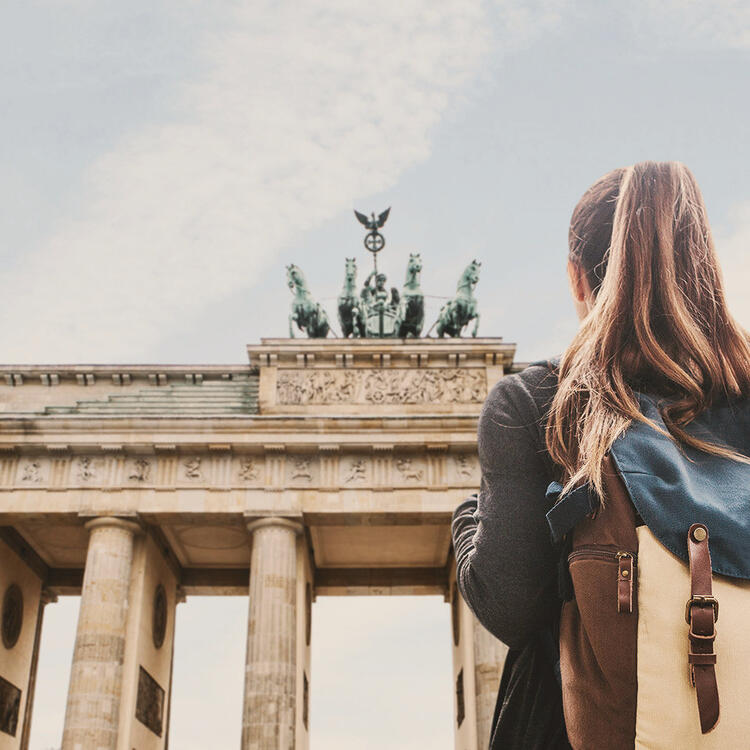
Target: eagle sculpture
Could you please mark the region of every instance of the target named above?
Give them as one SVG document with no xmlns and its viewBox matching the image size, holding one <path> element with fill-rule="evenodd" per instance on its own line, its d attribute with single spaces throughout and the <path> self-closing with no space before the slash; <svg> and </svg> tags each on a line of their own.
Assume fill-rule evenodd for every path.
<svg viewBox="0 0 750 750">
<path fill-rule="evenodd" d="M 354 212 L 357 218 L 364 227 L 369 230 L 374 231 L 384 226 L 390 211 L 390 207 L 383 212 L 381 212 L 376 220 L 374 211 L 371 214 L 371 218 L 369 218 L 364 214 L 355 210 Z"/>
</svg>

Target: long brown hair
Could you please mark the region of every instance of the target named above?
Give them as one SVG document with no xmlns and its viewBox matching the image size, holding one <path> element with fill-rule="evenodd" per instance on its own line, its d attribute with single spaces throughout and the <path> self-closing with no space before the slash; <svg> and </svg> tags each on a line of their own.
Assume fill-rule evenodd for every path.
<svg viewBox="0 0 750 750">
<path fill-rule="evenodd" d="M 645 390 L 666 397 L 660 409 L 668 432 L 679 443 L 718 455 L 747 460 L 727 447 L 702 441 L 684 429 L 694 418 L 717 401 L 750 396 L 750 339 L 727 310 L 722 280 L 703 199 L 693 175 L 681 162 L 644 162 L 606 174 L 585 192 L 572 214 L 569 236 L 569 258 L 584 274 L 595 296 L 593 306 L 560 362 L 559 386 L 550 409 L 546 440 L 552 459 L 562 467 L 567 490 L 587 480 L 603 499 L 602 461 L 614 442 L 633 420 L 648 421 L 639 410 L 636 391 Z"/>
</svg>

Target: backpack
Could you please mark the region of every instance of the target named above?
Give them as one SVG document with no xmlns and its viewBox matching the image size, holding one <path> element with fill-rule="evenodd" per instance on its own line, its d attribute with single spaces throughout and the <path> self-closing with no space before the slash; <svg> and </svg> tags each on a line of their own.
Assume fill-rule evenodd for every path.
<svg viewBox="0 0 750 750">
<path fill-rule="evenodd" d="M 681 446 L 643 422 L 635 422 L 615 442 L 604 464 L 605 501 L 603 505 L 586 484 L 560 497 L 561 485 L 552 482 L 547 495 L 557 501 L 546 515 L 554 541 L 563 545 L 572 595 L 562 606 L 560 629 L 560 663 L 565 721 L 569 741 L 575 750 L 629 750 L 635 747 L 653 750 L 750 748 L 750 639 L 747 633 L 750 622 L 750 465 Z M 710 408 L 689 425 L 690 433 L 750 455 L 750 405 L 746 402 Z M 655 397 L 639 396 L 642 413 L 666 431 Z"/>
</svg>

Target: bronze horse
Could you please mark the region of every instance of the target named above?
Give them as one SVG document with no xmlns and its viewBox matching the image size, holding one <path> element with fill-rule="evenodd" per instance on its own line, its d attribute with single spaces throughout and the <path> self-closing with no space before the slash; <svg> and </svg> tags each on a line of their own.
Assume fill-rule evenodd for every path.
<svg viewBox="0 0 750 750">
<path fill-rule="evenodd" d="M 356 258 L 346 258 L 345 278 L 342 290 L 337 300 L 338 306 L 338 317 L 341 328 L 341 333 L 344 338 L 352 337 L 354 338 L 365 337 L 365 327 L 360 304 L 360 297 L 356 289 Z"/>
<path fill-rule="evenodd" d="M 480 262 L 473 260 L 466 268 L 459 279 L 456 296 L 442 307 L 438 319 L 436 332 L 439 337 L 446 335 L 453 337 L 460 337 L 463 329 L 472 320 L 476 321 L 471 334 L 473 338 L 477 336 L 479 321 L 479 314 L 477 310 L 477 301 L 473 294 L 474 289 L 479 279 Z"/>
<path fill-rule="evenodd" d="M 287 283 L 294 296 L 291 306 L 291 312 L 289 316 L 289 336 L 294 339 L 294 323 L 300 330 L 305 331 L 310 338 L 325 338 L 331 328 L 325 311 L 320 304 L 314 300 L 308 289 L 304 275 L 299 267 L 294 264 L 287 266 Z"/>
<path fill-rule="evenodd" d="M 420 276 L 422 268 L 421 255 L 417 253 L 410 255 L 407 267 L 406 278 L 401 298 L 400 323 L 398 334 L 399 338 L 419 338 L 424 324 L 424 295 L 420 286 Z"/>
</svg>

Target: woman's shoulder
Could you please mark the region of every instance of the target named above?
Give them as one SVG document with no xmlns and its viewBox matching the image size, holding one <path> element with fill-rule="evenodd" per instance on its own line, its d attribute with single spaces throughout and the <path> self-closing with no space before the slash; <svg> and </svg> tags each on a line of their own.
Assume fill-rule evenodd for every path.
<svg viewBox="0 0 750 750">
<path fill-rule="evenodd" d="M 535 422 L 545 416 L 557 388 L 558 358 L 552 358 L 533 362 L 520 370 L 502 377 L 489 392 L 484 409 L 484 413 L 500 413 L 518 417 L 524 422 L 530 419 Z"/>
<path fill-rule="evenodd" d="M 544 463 L 550 478 L 554 478 L 554 468 L 546 448 L 545 434 L 548 411 L 557 388 L 557 368 L 554 360 L 533 363 L 518 371 L 504 376 L 491 389 L 485 402 L 478 423 L 478 451 L 483 474 L 501 471 L 506 474 L 511 471 L 539 471 L 539 460 Z"/>
</svg>

